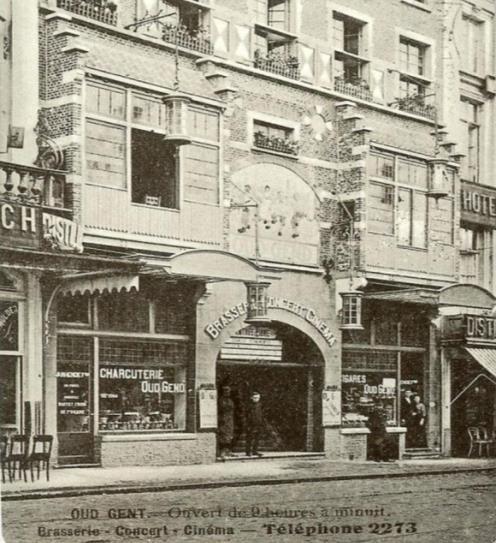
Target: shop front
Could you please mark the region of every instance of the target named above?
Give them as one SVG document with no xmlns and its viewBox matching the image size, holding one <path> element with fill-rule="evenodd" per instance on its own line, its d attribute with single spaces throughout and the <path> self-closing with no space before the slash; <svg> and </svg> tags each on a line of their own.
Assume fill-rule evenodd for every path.
<svg viewBox="0 0 496 543">
<path fill-rule="evenodd" d="M 445 384 L 449 389 L 449 415 L 450 433 L 449 438 L 451 456 L 464 457 L 478 453 L 473 446 L 474 435 L 492 438 L 496 433 L 496 318 L 479 313 L 464 313 L 445 317 L 443 332 L 443 347 L 447 370 L 449 371 L 449 382 Z"/>
</svg>

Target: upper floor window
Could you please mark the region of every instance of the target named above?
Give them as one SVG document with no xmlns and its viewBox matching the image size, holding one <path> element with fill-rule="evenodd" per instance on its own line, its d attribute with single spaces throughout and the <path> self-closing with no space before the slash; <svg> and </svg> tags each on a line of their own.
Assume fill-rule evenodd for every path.
<svg viewBox="0 0 496 543">
<path fill-rule="evenodd" d="M 294 137 L 294 129 L 270 123 L 255 120 L 253 124 L 253 140 L 254 146 L 261 149 L 265 149 L 291 155 L 296 155 L 298 152 L 298 145 Z"/>
<path fill-rule="evenodd" d="M 370 232 L 381 234 L 395 235 L 399 245 L 418 248 L 427 248 L 427 240 L 429 204 L 427 195 L 429 176 L 429 170 L 426 162 L 418 159 L 386 153 L 372 152 L 368 160 L 368 171 L 370 179 L 369 188 L 368 225 Z M 448 244 L 453 244 L 454 226 L 453 222 L 454 210 L 452 196 L 440 200 L 429 225 L 430 230 L 434 230 L 438 240 Z"/>
<path fill-rule="evenodd" d="M 290 0 L 256 0 L 256 7 L 257 23 L 269 26 L 279 30 L 286 31 L 290 31 Z"/>
<path fill-rule="evenodd" d="M 476 19 L 464 15 L 462 18 L 462 26 L 463 30 L 460 34 L 462 42 L 459 47 L 461 58 L 461 68 L 466 71 L 478 74 L 484 72 L 484 51 L 485 47 L 484 32 L 484 23 Z"/>
<path fill-rule="evenodd" d="M 418 75 L 422 76 L 425 75 L 425 46 L 421 44 L 408 40 L 405 38 L 400 38 L 400 69 L 413 75 Z"/>
<path fill-rule="evenodd" d="M 461 107 L 461 122 L 463 127 L 462 140 L 465 156 L 462 161 L 461 174 L 462 179 L 474 182 L 479 182 L 480 166 L 480 135 L 481 105 L 467 99 L 462 98 L 460 103 Z"/>
<path fill-rule="evenodd" d="M 164 140 L 166 129 L 165 108 L 158 96 L 151 95 L 93 80 L 86 85 L 86 172 L 87 182 L 127 191 L 130 195 L 131 202 L 157 207 L 176 209 L 180 207 L 180 181 L 182 177 L 182 198 L 201 202 L 218 204 L 219 192 L 218 184 L 219 119 L 217 111 L 194 105 L 190 107 L 189 116 L 190 132 L 194 140 L 183 153 L 180 172 L 179 149 Z"/>
<path fill-rule="evenodd" d="M 365 48 L 364 34 L 367 23 L 337 12 L 333 12 L 333 40 L 335 52 L 334 53 L 334 75 L 336 79 L 344 81 L 346 83 L 352 83 L 358 85 L 363 81 L 368 79 L 367 69 L 368 65 L 368 60 L 364 58 Z"/>
</svg>

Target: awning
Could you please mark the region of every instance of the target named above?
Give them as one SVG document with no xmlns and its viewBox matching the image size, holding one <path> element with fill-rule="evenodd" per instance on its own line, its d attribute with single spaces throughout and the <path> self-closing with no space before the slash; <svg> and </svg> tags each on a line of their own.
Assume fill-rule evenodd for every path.
<svg viewBox="0 0 496 543">
<path fill-rule="evenodd" d="M 485 369 L 494 377 L 496 377 L 496 348 L 479 348 L 465 347 L 465 350 Z"/>
<path fill-rule="evenodd" d="M 81 277 L 77 277 L 67 279 L 64 285 L 60 290 L 63 295 L 72 294 L 92 294 L 96 293 L 129 291 L 134 290 L 139 291 L 139 276 L 135 274 L 120 274 L 116 273 L 108 274 L 102 275 L 89 275 L 81 274 Z"/>
</svg>

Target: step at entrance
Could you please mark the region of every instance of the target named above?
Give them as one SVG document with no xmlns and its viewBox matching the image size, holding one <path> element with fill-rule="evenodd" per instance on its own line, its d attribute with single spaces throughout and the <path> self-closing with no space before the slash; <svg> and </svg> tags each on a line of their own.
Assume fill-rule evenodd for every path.
<svg viewBox="0 0 496 543">
<path fill-rule="evenodd" d="M 405 450 L 403 457 L 403 459 L 412 459 L 410 460 L 417 459 L 437 459 L 441 458 L 441 454 L 437 451 L 427 448 L 410 448 Z"/>
</svg>

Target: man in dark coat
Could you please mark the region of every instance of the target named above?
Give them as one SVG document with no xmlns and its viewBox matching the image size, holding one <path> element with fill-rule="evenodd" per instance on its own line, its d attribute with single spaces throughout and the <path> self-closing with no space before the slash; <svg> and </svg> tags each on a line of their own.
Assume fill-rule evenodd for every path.
<svg viewBox="0 0 496 543">
<path fill-rule="evenodd" d="M 369 441 L 370 445 L 370 459 L 378 462 L 383 461 L 387 461 L 389 456 L 388 445 L 387 422 L 387 414 L 383 407 L 382 402 L 377 402 L 370 412 L 367 425 L 370 431 Z"/>
<path fill-rule="evenodd" d="M 231 455 L 231 449 L 234 432 L 234 412 L 235 408 L 234 403 L 231 397 L 231 387 L 225 384 L 222 388 L 222 393 L 219 399 L 218 408 L 218 441 L 220 458 Z"/>
<path fill-rule="evenodd" d="M 260 398 L 261 398 L 259 392 L 254 391 L 251 396 L 250 400 L 246 409 L 245 418 L 246 446 L 246 455 L 250 456 L 254 455 L 259 456 L 263 456 L 258 451 L 258 445 L 261 432 L 263 427 L 264 419 Z"/>
<path fill-rule="evenodd" d="M 401 416 L 402 422 L 407 429 L 406 437 L 406 441 L 405 445 L 407 448 L 413 446 L 413 412 L 414 408 L 413 397 L 413 392 L 409 389 L 404 391 L 404 395 L 401 401 Z"/>
</svg>

